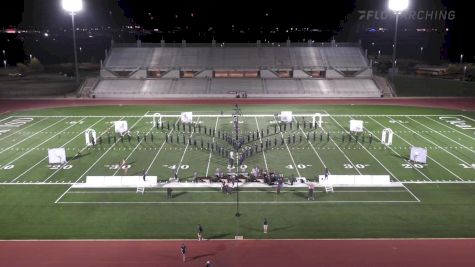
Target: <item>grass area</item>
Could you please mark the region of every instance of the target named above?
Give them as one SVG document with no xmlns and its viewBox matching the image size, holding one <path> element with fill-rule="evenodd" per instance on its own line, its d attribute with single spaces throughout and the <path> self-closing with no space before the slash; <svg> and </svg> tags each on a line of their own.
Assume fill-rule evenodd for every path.
<svg viewBox="0 0 475 267">
<path fill-rule="evenodd" d="M 425 77 L 402 75 L 397 75 L 394 79 L 396 90 L 398 96 L 456 96 L 460 97 L 475 96 L 475 83 L 471 82 L 464 82 L 457 80 L 450 80 L 446 79 Z"/>
<path fill-rule="evenodd" d="M 96 189 L 70 188 L 71 183 L 84 181 L 88 175 L 139 175 L 144 168 L 164 182 L 177 171 L 181 180 L 191 180 L 196 172 L 200 176 L 213 176 L 216 169 L 226 170 L 228 158 L 206 148 L 210 142 L 230 150 L 230 145 L 217 135 L 232 132 L 231 117 L 220 117 L 216 114 L 230 115 L 233 107 L 209 106 L 121 106 L 51 109 L 4 114 L 0 118 L 0 239 L 95 238 L 194 238 L 196 224 L 202 223 L 207 238 L 232 238 L 237 232 L 248 238 L 354 238 L 377 237 L 474 237 L 475 229 L 475 182 L 474 155 L 475 139 L 473 129 L 475 113 L 402 107 L 342 106 L 302 106 L 243 106 L 239 135 L 246 137 L 245 147 L 259 149 L 244 161 L 241 171 L 248 172 L 255 166 L 281 173 L 287 178 L 302 176 L 312 181 L 327 166 L 332 174 L 357 175 L 387 174 L 394 181 L 406 182 L 405 187 L 383 188 L 336 188 L 334 193 L 317 192 L 316 201 L 308 201 L 306 188 L 285 187 L 278 196 L 272 188 L 241 188 L 240 197 L 242 217 L 234 217 L 236 193 L 226 195 L 213 188 L 193 189 L 189 188 L 175 189 L 173 199 L 167 200 L 162 188 L 147 189 L 145 194 L 136 194 L 134 189 Z M 164 127 L 154 127 L 151 117 L 142 116 L 159 112 L 165 115 L 176 115 L 185 110 L 194 112 L 195 128 L 176 124 L 177 117 L 163 117 Z M 293 127 L 281 132 L 271 115 L 283 110 L 292 110 L 295 116 Z M 59 167 L 48 164 L 47 148 L 65 147 L 69 163 Z M 410 146 L 427 147 L 429 155 L 428 164 L 411 164 L 407 162 Z M 131 140 L 121 138 L 108 130 L 117 119 L 127 120 L 131 133 Z M 84 129 L 93 128 L 102 139 L 102 143 L 92 147 L 85 146 Z M 349 119 L 363 119 L 365 131 L 348 139 Z M 389 147 L 380 144 L 381 131 L 388 127 L 394 131 L 393 144 Z M 314 112 L 325 114 L 322 128 L 309 128 Z M 270 220 L 270 234 L 262 235 L 261 224 L 264 216 Z M 127 173 L 117 165 L 123 158 L 127 161 Z M 267 149 L 260 150 L 260 140 L 272 142 Z M 250 133 L 263 130 L 263 138 L 253 138 Z M 215 129 L 215 135 L 209 133 L 209 129 Z"/>
<path fill-rule="evenodd" d="M 240 210 L 243 214 L 239 219 L 239 233 L 248 238 L 357 238 L 380 237 L 474 237 L 475 229 L 475 202 L 473 195 L 475 188 L 473 184 L 414 184 L 407 187 L 423 200 L 419 203 L 339 203 L 256 205 L 241 205 Z M 174 204 L 159 205 L 153 204 L 62 204 L 53 204 L 56 197 L 68 188 L 63 185 L 41 186 L 2 186 L 0 188 L 0 223 L 2 239 L 93 238 L 195 238 L 195 228 L 198 223 L 203 224 L 206 238 L 233 238 L 237 230 L 235 206 L 215 204 L 211 205 L 196 205 Z M 262 234 L 261 224 L 264 216 L 269 217 L 270 233 L 266 235 Z"/>
</svg>

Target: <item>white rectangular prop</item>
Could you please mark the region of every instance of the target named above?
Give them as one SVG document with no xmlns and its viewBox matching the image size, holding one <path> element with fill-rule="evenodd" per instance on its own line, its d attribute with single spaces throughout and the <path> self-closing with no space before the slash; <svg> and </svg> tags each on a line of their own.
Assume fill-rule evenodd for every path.
<svg viewBox="0 0 475 267">
<path fill-rule="evenodd" d="M 118 133 L 122 135 L 129 130 L 128 129 L 127 121 L 115 121 L 114 123 L 115 129 L 115 133 Z"/>
<path fill-rule="evenodd" d="M 282 111 L 280 115 L 280 121 L 285 123 L 289 123 L 292 122 L 293 118 L 292 113 L 292 111 Z"/>
<path fill-rule="evenodd" d="M 324 175 L 319 175 L 319 184 L 324 185 L 348 185 L 359 186 L 363 185 L 368 186 L 372 185 L 377 186 L 391 185 L 390 176 L 388 175 L 329 175 L 327 180 Z"/>
<path fill-rule="evenodd" d="M 353 132 L 363 132 L 363 121 L 361 120 L 350 120 L 350 131 Z"/>
<path fill-rule="evenodd" d="M 48 156 L 49 164 L 62 164 L 66 163 L 66 156 L 65 149 L 63 148 L 51 148 L 53 149 L 48 149 Z"/>
<path fill-rule="evenodd" d="M 411 147 L 410 158 L 411 161 L 425 164 L 427 160 L 427 149 L 418 147 Z"/>
<path fill-rule="evenodd" d="M 192 112 L 182 112 L 181 115 L 181 122 L 184 123 L 192 123 L 193 119 L 193 115 Z"/>
</svg>

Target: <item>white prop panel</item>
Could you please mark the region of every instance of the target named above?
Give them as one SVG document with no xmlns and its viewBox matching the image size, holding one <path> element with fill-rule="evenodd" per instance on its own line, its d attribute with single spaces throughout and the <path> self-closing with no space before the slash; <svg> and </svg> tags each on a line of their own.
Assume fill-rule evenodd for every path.
<svg viewBox="0 0 475 267">
<path fill-rule="evenodd" d="M 128 128 L 127 121 L 115 121 L 114 123 L 115 129 L 115 133 L 118 133 L 122 135 L 128 131 Z"/>
<path fill-rule="evenodd" d="M 85 136 L 86 146 L 92 146 L 96 144 L 97 142 L 96 135 L 96 131 L 92 129 L 87 129 L 85 132 Z"/>
<path fill-rule="evenodd" d="M 49 164 L 62 164 L 66 163 L 66 156 L 65 149 L 63 148 L 51 148 L 53 149 L 48 149 L 48 156 Z"/>
<path fill-rule="evenodd" d="M 381 143 L 384 145 L 390 146 L 392 144 L 393 136 L 393 131 L 389 128 L 384 128 L 382 132 Z"/>
<path fill-rule="evenodd" d="M 411 147 L 410 155 L 410 159 L 411 161 L 425 164 L 427 160 L 427 149 L 418 147 Z"/>
<path fill-rule="evenodd" d="M 361 120 L 350 120 L 350 131 L 355 132 L 363 132 L 363 121 Z"/>
<path fill-rule="evenodd" d="M 193 113 L 191 112 L 182 112 L 181 115 L 181 122 L 184 123 L 191 123 L 193 120 Z"/>
<path fill-rule="evenodd" d="M 285 123 L 289 123 L 292 122 L 293 118 L 292 113 L 292 111 L 282 111 L 280 115 L 280 121 Z"/>
</svg>

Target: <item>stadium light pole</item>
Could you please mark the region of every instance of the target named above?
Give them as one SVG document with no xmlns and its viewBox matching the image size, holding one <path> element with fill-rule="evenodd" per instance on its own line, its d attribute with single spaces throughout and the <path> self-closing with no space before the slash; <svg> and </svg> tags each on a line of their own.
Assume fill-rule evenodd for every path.
<svg viewBox="0 0 475 267">
<path fill-rule="evenodd" d="M 233 120 L 235 131 L 236 143 L 239 142 L 239 119 L 242 114 L 240 109 L 238 105 L 236 104 L 234 109 Z M 236 194 L 237 192 L 236 201 L 236 211 L 235 216 L 238 217 L 241 215 L 239 211 L 239 179 L 237 179 L 237 187 Z M 235 154 L 236 160 L 234 161 L 236 165 L 236 172 L 238 175 L 239 165 L 239 147 L 240 146 L 236 145 L 235 150 L 236 150 Z"/>
<path fill-rule="evenodd" d="M 79 76 L 77 58 L 76 39 L 75 28 L 74 17 L 76 13 L 82 10 L 83 5 L 82 0 L 62 0 L 62 5 L 63 9 L 70 13 L 72 22 L 73 43 L 74 51 L 75 68 L 76 84 L 77 86 L 79 83 Z"/>
<path fill-rule="evenodd" d="M 3 54 L 3 60 L 4 68 L 6 71 L 7 64 L 6 55 L 6 51 L 4 50 L 2 50 Z"/>
<path fill-rule="evenodd" d="M 396 69 L 396 57 L 397 39 L 398 25 L 399 15 L 405 10 L 406 10 L 409 4 L 409 0 L 389 0 L 388 3 L 388 8 L 393 11 L 396 17 L 395 20 L 395 25 L 394 40 L 393 45 L 392 66 L 392 75 L 394 76 Z"/>
</svg>

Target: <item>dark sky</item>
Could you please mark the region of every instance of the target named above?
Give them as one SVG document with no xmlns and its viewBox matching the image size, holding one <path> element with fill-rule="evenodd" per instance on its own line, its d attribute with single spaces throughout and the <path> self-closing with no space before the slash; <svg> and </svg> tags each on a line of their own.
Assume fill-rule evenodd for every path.
<svg viewBox="0 0 475 267">
<path fill-rule="evenodd" d="M 85 10 L 78 15 L 78 22 L 87 25 L 100 25 L 113 22 L 124 23 L 131 19 L 146 27 L 169 27 L 191 25 L 202 27 L 215 26 L 222 24 L 230 24 L 250 26 L 281 25 L 317 25 L 327 28 L 335 27 L 344 16 L 353 10 L 355 1 L 351 0 L 321 1 L 307 1 L 283 4 L 277 1 L 214 1 L 210 0 L 192 1 L 177 1 L 173 0 L 161 1 L 119 0 L 84 0 L 84 6 Z M 65 20 L 66 14 L 61 9 L 60 0 L 25 0 L 23 4 L 19 1 L 11 1 L 8 8 L 1 8 L 0 25 L 4 27 L 10 25 L 39 25 L 44 26 L 61 25 Z M 153 20 L 149 17 L 148 12 L 153 16 Z"/>
<path fill-rule="evenodd" d="M 360 9 L 377 10 L 385 10 L 387 4 L 387 0 L 371 0 L 291 1 L 286 2 L 257 0 L 251 1 L 242 0 L 234 1 L 197 0 L 193 1 L 183 0 L 161 0 L 157 1 L 149 0 L 84 0 L 84 10 L 76 16 L 77 26 L 109 26 L 114 27 L 136 23 L 148 29 L 158 29 L 162 31 L 180 31 L 182 35 L 176 37 L 193 41 L 190 37 L 197 32 L 207 32 L 206 41 L 212 35 L 223 41 L 235 41 L 240 31 L 245 31 L 249 40 L 254 39 L 275 38 L 271 41 L 283 41 L 288 37 L 284 32 L 279 35 L 270 36 L 265 34 L 274 28 L 285 29 L 292 27 L 300 27 L 317 28 L 328 32 L 322 37 L 327 39 L 332 36 L 349 29 L 353 27 L 351 19 Z M 0 11 L 0 27 L 17 26 L 37 26 L 45 28 L 60 27 L 70 28 L 70 18 L 66 12 L 62 10 L 60 0 L 25 0 L 23 1 L 9 1 L 8 7 L 4 4 Z M 443 22 L 435 25 L 451 28 L 445 40 L 455 52 L 462 51 L 474 50 L 475 42 L 466 36 L 472 36 L 474 21 L 473 10 L 471 1 L 457 0 L 411 0 L 410 8 L 420 10 L 441 9 L 456 10 L 456 17 L 454 21 Z M 340 34 L 340 38 L 347 36 Z"/>
</svg>

